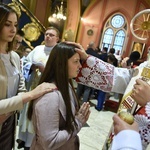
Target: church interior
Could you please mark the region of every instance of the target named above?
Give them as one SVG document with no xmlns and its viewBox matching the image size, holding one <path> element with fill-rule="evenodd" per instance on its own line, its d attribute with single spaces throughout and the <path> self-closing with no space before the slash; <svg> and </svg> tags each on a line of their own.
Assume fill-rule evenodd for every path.
<svg viewBox="0 0 150 150">
<path fill-rule="evenodd" d="M 23 45 L 27 45 L 33 49 L 34 47 L 43 43 L 44 39 L 44 33 L 47 27 L 52 26 L 56 27 L 60 32 L 60 41 L 71 41 L 79 43 L 83 46 L 85 50 L 86 50 L 90 42 L 94 42 L 95 46 L 102 50 L 104 47 L 111 48 L 115 48 L 115 53 L 119 52 L 119 54 L 122 58 L 129 57 L 133 51 L 138 51 L 140 54 L 140 58 L 136 61 L 134 65 L 136 66 L 147 60 L 147 55 L 150 44 L 150 0 L 82 0 L 14 0 L 1 0 L 1 2 L 7 4 L 15 9 L 19 16 L 19 27 L 25 34 L 23 41 Z M 112 117 L 117 111 L 117 109 L 120 103 L 120 97 L 116 98 L 113 96 L 109 96 L 110 103 L 105 110 L 101 111 L 97 111 L 95 108 L 97 101 L 94 97 L 90 97 L 91 111 L 91 115 L 88 123 L 84 126 L 79 134 L 80 140 L 80 150 L 102 150 L 107 136 L 109 132 L 110 128 L 112 124 Z M 150 146 L 146 149 L 150 150 Z M 16 145 L 16 150 L 18 150 Z"/>
</svg>

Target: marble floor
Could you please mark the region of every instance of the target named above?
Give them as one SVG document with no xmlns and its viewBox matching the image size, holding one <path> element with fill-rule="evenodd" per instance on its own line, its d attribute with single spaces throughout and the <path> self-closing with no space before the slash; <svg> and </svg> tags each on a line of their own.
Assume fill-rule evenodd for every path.
<svg viewBox="0 0 150 150">
<path fill-rule="evenodd" d="M 91 101 L 90 99 L 91 106 L 90 111 L 91 109 L 91 113 L 89 119 L 87 123 L 81 130 L 78 134 L 80 139 L 80 150 L 102 150 L 103 145 L 107 136 L 109 131 L 112 124 L 112 117 L 114 114 L 113 112 L 109 111 L 104 111 L 104 110 L 99 112 L 96 110 L 95 109 L 95 105 L 97 102 L 97 100 L 93 99 Z M 17 148 L 17 143 L 16 146 L 15 150 L 19 150 Z M 149 148 L 146 150 L 150 150 L 150 146 Z M 19 149 L 22 150 L 24 149 Z"/>
<path fill-rule="evenodd" d="M 92 105 L 90 109 L 91 110 L 91 114 L 88 121 L 86 126 L 82 128 L 78 135 L 79 135 L 80 141 L 80 150 L 102 150 L 103 145 L 107 136 L 109 131 L 112 124 L 112 117 L 114 114 L 113 112 L 107 111 L 103 111 L 97 112 L 99 111 L 95 110 L 95 105 Z M 96 104 L 97 100 L 91 100 L 91 103 Z"/>
</svg>

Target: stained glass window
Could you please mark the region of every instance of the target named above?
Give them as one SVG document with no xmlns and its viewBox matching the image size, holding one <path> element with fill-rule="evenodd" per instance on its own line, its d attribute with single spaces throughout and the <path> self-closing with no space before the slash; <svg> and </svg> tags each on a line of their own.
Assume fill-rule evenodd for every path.
<svg viewBox="0 0 150 150">
<path fill-rule="evenodd" d="M 103 40 L 103 47 L 109 47 L 109 45 L 110 45 L 114 34 L 112 29 L 110 28 L 108 28 L 105 32 Z"/>
<path fill-rule="evenodd" d="M 124 22 L 125 22 L 123 16 L 119 15 L 114 15 L 116 16 L 112 17 L 111 21 L 111 25 L 115 28 L 119 28 L 123 26 Z"/>
<path fill-rule="evenodd" d="M 103 35 L 101 42 L 102 41 L 100 46 L 102 50 L 103 47 L 107 47 L 109 49 L 113 47 L 116 51 L 121 50 L 122 52 L 126 36 L 127 24 L 125 18 L 124 19 L 123 15 L 119 14 L 116 14 L 112 16 L 106 21 L 104 28 Z"/>
<path fill-rule="evenodd" d="M 123 44 L 124 44 L 125 36 L 125 32 L 123 30 L 119 30 L 116 34 L 114 42 L 113 48 L 115 48 L 115 50 L 122 50 Z"/>
</svg>

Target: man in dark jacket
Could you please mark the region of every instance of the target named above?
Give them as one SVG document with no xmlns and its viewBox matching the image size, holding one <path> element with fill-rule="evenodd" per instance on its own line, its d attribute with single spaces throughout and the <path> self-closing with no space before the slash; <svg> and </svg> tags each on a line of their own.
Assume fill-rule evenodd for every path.
<svg viewBox="0 0 150 150">
<path fill-rule="evenodd" d="M 99 59 L 103 60 L 103 61 L 107 62 L 108 55 L 107 50 L 108 52 L 108 48 L 107 47 L 103 47 L 102 52 L 103 53 L 99 55 Z"/>
</svg>

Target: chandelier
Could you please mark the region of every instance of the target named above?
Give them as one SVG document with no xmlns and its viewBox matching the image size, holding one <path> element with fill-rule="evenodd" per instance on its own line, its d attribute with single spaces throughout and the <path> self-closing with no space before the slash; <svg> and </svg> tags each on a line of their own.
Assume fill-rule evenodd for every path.
<svg viewBox="0 0 150 150">
<path fill-rule="evenodd" d="M 66 13 L 64 5 L 63 0 L 62 0 L 60 6 L 56 5 L 54 9 L 54 13 L 52 15 L 53 18 L 60 20 L 66 20 Z M 49 16 L 48 20 L 50 21 L 51 16 L 50 18 Z"/>
</svg>

